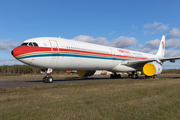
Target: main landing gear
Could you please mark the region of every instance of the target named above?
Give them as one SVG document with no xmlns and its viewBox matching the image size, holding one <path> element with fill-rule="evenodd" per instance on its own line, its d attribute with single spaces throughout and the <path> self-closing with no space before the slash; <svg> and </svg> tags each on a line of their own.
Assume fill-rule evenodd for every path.
<svg viewBox="0 0 180 120">
<path fill-rule="evenodd" d="M 44 75 L 43 82 L 46 83 L 53 83 L 53 79 L 51 75 L 52 73 L 52 69 L 50 68 L 46 69 L 42 69 L 41 71 L 41 74 L 47 75 L 45 77 Z"/>
<path fill-rule="evenodd" d="M 135 72 L 132 72 L 131 74 L 130 72 L 128 76 L 129 78 L 138 79 L 138 74 Z"/>
<path fill-rule="evenodd" d="M 119 74 L 114 73 L 113 75 L 112 73 L 110 77 L 113 78 L 121 78 L 121 75 Z"/>
</svg>

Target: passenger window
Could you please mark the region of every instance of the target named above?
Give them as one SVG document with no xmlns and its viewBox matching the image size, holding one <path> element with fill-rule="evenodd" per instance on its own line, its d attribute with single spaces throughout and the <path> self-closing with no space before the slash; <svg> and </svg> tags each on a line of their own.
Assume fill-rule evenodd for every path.
<svg viewBox="0 0 180 120">
<path fill-rule="evenodd" d="M 21 46 L 27 46 L 28 43 L 22 43 Z"/>
<path fill-rule="evenodd" d="M 30 41 L 29 46 L 33 46 L 33 45 Z"/>
<path fill-rule="evenodd" d="M 34 42 L 33 41 L 33 45 L 37 47 L 38 47 L 38 44 Z"/>
</svg>

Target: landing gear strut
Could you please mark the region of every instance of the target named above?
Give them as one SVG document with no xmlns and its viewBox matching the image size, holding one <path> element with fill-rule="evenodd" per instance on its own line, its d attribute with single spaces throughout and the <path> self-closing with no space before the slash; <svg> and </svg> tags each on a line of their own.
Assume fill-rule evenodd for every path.
<svg viewBox="0 0 180 120">
<path fill-rule="evenodd" d="M 52 74 L 52 70 L 53 69 L 49 68 L 47 69 L 43 70 L 45 69 L 41 70 L 41 74 L 47 75 L 45 77 L 44 75 L 43 82 L 46 83 L 53 83 L 53 79 L 51 75 Z"/>
<path fill-rule="evenodd" d="M 119 74 L 114 73 L 113 75 L 112 73 L 110 77 L 113 78 L 121 78 L 121 75 Z"/>
<path fill-rule="evenodd" d="M 130 73 L 128 76 L 129 78 L 138 79 L 138 74 L 134 72 Z"/>
</svg>

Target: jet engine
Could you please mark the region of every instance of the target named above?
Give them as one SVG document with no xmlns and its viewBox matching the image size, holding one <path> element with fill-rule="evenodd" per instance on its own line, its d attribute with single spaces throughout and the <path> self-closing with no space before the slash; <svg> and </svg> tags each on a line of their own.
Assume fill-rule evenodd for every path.
<svg viewBox="0 0 180 120">
<path fill-rule="evenodd" d="M 89 76 L 90 76 L 94 75 L 95 71 L 89 70 L 83 71 L 79 70 L 78 69 L 77 74 L 82 77 Z"/>
<path fill-rule="evenodd" d="M 162 68 L 161 64 L 160 64 L 156 62 L 149 62 L 151 63 L 146 63 L 143 67 L 143 71 L 145 75 L 149 76 L 158 75 L 162 72 Z"/>
</svg>

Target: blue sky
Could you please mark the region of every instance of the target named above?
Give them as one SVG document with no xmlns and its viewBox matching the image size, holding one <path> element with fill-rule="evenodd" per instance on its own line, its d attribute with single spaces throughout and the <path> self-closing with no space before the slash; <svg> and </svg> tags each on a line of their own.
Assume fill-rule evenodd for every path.
<svg viewBox="0 0 180 120">
<path fill-rule="evenodd" d="M 149 1 L 141 0 L 70 0 L 31 0 L 27 1 L 23 0 L 0 0 L 0 5 L 0 65 L 4 65 L 21 64 L 11 56 L 10 51 L 15 47 L 21 44 L 26 39 L 37 37 L 59 37 L 89 42 L 99 44 L 106 45 L 151 53 L 156 54 L 162 35 L 166 35 L 166 57 L 180 56 L 180 25 L 179 23 L 180 19 L 179 15 L 180 9 L 180 0 L 174 0 L 169 1 L 159 0 L 153 0 Z M 179 62 L 171 64 L 167 61 L 163 66 L 166 68 L 179 68 L 180 66 Z"/>
</svg>

